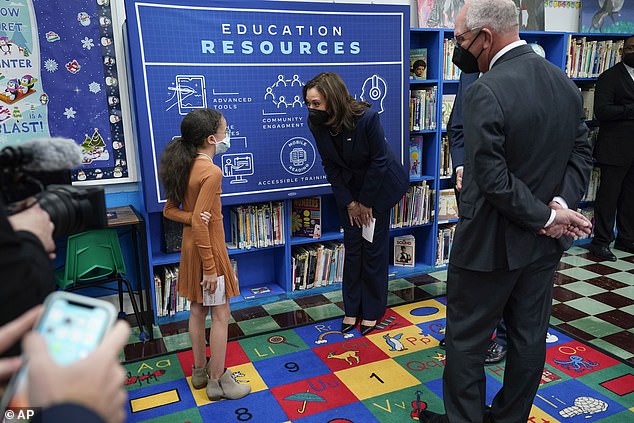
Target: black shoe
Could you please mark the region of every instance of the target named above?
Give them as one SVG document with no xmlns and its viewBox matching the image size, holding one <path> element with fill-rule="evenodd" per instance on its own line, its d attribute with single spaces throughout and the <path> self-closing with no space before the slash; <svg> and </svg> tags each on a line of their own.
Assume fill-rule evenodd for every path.
<svg viewBox="0 0 634 423">
<path fill-rule="evenodd" d="M 444 423 L 448 422 L 446 414 L 439 414 L 432 412 L 428 410 L 422 410 L 419 417 L 419 421 L 422 423 Z"/>
<path fill-rule="evenodd" d="M 366 326 L 362 324 L 360 326 L 360 332 L 362 336 L 364 336 L 368 334 L 375 329 L 376 325 L 370 326 Z"/>
<path fill-rule="evenodd" d="M 351 324 L 345 323 L 342 321 L 341 327 L 341 331 L 342 333 L 346 333 L 349 332 L 355 328 L 356 324 L 356 322 Z"/>
<path fill-rule="evenodd" d="M 615 241 L 614 248 L 616 249 L 633 254 L 634 254 L 634 242 L 630 241 L 620 240 L 622 239 L 618 239 Z"/>
<path fill-rule="evenodd" d="M 495 340 L 491 340 L 489 344 L 485 358 L 485 364 L 488 365 L 497 363 L 501 361 L 505 358 L 507 351 L 505 347 L 497 343 Z"/>
<path fill-rule="evenodd" d="M 588 249 L 592 255 L 604 261 L 616 261 L 617 259 L 616 257 L 607 246 L 603 246 L 597 245 L 593 243 L 588 244 Z"/>
<path fill-rule="evenodd" d="M 441 339 L 439 343 L 439 347 L 443 349 L 446 349 L 446 339 L 444 338 L 442 339 Z"/>
</svg>

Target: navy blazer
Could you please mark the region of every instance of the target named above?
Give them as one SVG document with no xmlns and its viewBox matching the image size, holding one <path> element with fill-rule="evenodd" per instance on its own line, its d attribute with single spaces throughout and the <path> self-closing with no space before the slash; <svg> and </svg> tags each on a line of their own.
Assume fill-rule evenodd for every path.
<svg viewBox="0 0 634 423">
<path fill-rule="evenodd" d="M 336 200 L 340 207 L 344 207 L 353 201 L 357 201 L 380 212 L 389 211 L 402 197 L 407 190 L 409 183 L 409 177 L 406 170 L 390 149 L 385 137 L 378 113 L 371 109 L 367 109 L 358 119 L 354 131 L 344 132 L 342 154 L 339 154 L 327 127 L 310 127 L 318 148 L 327 178 L 331 185 Z"/>
<path fill-rule="evenodd" d="M 634 154 L 634 82 L 623 63 L 619 62 L 611 68 L 602 73 L 597 80 L 594 99 L 594 113 L 600 124 L 598 137 L 594 152 L 596 158 L 599 163 L 611 165 L 625 165 L 632 162 Z"/>
<path fill-rule="evenodd" d="M 524 45 L 512 49 L 499 58 L 492 68 L 470 86 L 465 94 L 464 136 L 465 165 L 460 202 L 460 217 L 449 262 L 453 265 L 474 271 L 515 270 L 548 255 L 562 252 L 562 245 L 556 240 L 536 233 L 547 223 L 551 211 L 547 204 L 556 196 L 561 196 L 572 210 L 576 207 L 586 188 L 592 166 L 591 150 L 589 145 L 579 89 L 560 69 L 534 53 L 530 46 Z"/>
</svg>

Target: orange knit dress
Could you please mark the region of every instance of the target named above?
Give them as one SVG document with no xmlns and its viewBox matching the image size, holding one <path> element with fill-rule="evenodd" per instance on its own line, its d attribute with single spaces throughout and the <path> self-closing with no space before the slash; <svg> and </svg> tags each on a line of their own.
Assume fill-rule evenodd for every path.
<svg viewBox="0 0 634 423">
<path fill-rule="evenodd" d="M 186 297 L 192 302 L 202 303 L 202 290 L 201 283 L 203 274 L 216 273 L 225 277 L 225 286 L 227 299 L 238 295 L 239 293 L 226 247 L 220 196 L 222 175 L 220 168 L 211 162 L 207 156 L 199 155 L 194 160 L 191 168 L 187 187 L 182 207 L 170 200 L 166 204 L 163 211 L 164 217 L 184 224 L 178 282 L 177 288 L 180 296 Z M 200 216 L 203 211 L 210 211 L 211 217 L 208 225 L 204 224 Z"/>
</svg>

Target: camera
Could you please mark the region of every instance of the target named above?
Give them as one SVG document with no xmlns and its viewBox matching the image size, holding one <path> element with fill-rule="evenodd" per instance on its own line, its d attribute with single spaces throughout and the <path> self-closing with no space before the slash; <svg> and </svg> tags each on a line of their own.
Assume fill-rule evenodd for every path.
<svg viewBox="0 0 634 423">
<path fill-rule="evenodd" d="M 20 147 L 9 146 L 0 150 L 0 184 L 3 200 L 7 206 L 8 213 L 13 214 L 19 212 L 37 201 L 42 209 L 47 212 L 55 226 L 53 237 L 60 238 L 87 230 L 105 228 L 107 224 L 105 197 L 102 186 L 78 187 L 70 185 L 70 169 L 78 165 L 77 157 L 82 158 L 79 146 L 73 140 L 58 139 L 54 139 L 24 142 Z"/>
</svg>

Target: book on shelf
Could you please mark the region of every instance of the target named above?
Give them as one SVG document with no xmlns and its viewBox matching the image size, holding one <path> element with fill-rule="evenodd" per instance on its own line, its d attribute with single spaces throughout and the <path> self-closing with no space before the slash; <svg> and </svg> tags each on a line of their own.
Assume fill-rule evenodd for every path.
<svg viewBox="0 0 634 423">
<path fill-rule="evenodd" d="M 244 293 L 243 296 L 244 299 L 253 299 L 257 297 L 264 296 L 265 296 L 272 293 L 272 289 L 268 286 L 266 285 L 262 285 L 262 286 L 247 288 Z"/>
<path fill-rule="evenodd" d="M 588 187 L 581 201 L 588 202 L 595 201 L 598 188 L 600 181 L 600 177 L 601 171 L 599 166 L 594 166 L 589 179 Z"/>
<path fill-rule="evenodd" d="M 451 114 L 455 100 L 456 94 L 443 94 L 441 102 L 442 118 L 441 127 L 444 131 L 447 127 Z"/>
<path fill-rule="evenodd" d="M 168 253 L 179 252 L 181 251 L 182 237 L 183 226 L 181 223 L 162 217 L 162 230 L 164 242 L 164 252 Z"/>
<path fill-rule="evenodd" d="M 172 316 L 178 312 L 190 310 L 190 304 L 186 297 L 179 296 L 177 291 L 178 277 L 179 269 L 177 265 L 170 265 L 168 266 L 161 266 L 154 269 L 154 280 L 156 313 L 158 317 Z"/>
<path fill-rule="evenodd" d="M 239 206 L 235 206 L 230 209 L 230 225 L 231 241 L 227 247 L 231 248 L 247 249 L 254 248 L 260 248 L 284 244 L 284 202 L 280 201 L 269 202 Z"/>
<path fill-rule="evenodd" d="M 433 204 L 432 197 L 433 192 L 430 188 L 428 181 L 423 181 L 409 185 L 408 190 L 397 204 L 391 209 L 390 228 L 400 228 L 425 224 L 431 222 Z"/>
<path fill-rule="evenodd" d="M 292 202 L 292 236 L 296 237 L 321 238 L 321 197 L 317 197 L 313 197 L 293 199 Z"/>
<path fill-rule="evenodd" d="M 427 79 L 427 48 L 415 48 L 410 50 L 410 79 L 417 80 L 423 80 Z"/>
<path fill-rule="evenodd" d="M 585 88 L 580 88 L 582 96 L 584 114 L 585 116 L 585 120 L 594 120 L 594 102 L 595 86 Z"/>
<path fill-rule="evenodd" d="M 238 265 L 236 260 L 232 259 L 230 259 L 231 267 L 232 265 L 232 270 L 234 275 L 236 287 L 237 292 L 240 292 L 240 288 L 238 270 Z"/>
<path fill-rule="evenodd" d="M 442 266 L 448 264 L 456 226 L 455 224 L 451 224 L 445 226 L 439 227 L 437 241 L 437 245 L 436 266 Z"/>
<path fill-rule="evenodd" d="M 568 34 L 568 51 L 566 57 L 566 74 L 572 78 L 593 78 L 598 76 L 621 60 L 621 54 L 624 43 L 624 39 L 616 40 L 589 40 L 584 36 L 575 36 Z"/>
<path fill-rule="evenodd" d="M 438 204 L 438 220 L 443 220 L 458 219 L 458 211 L 457 202 L 454 189 L 452 187 L 447 189 L 443 189 L 439 191 Z"/>
<path fill-rule="evenodd" d="M 410 102 L 409 106 L 410 118 L 410 132 L 413 131 L 432 130 L 436 129 L 436 104 L 437 87 L 436 86 L 425 89 L 410 90 Z"/>
<path fill-rule="evenodd" d="M 450 152 L 449 141 L 447 135 L 443 135 L 441 139 L 440 159 L 439 170 L 439 176 L 444 177 L 450 177 L 453 173 L 453 167 Z"/>
<path fill-rule="evenodd" d="M 292 264 L 293 290 L 304 290 L 328 285 L 342 281 L 343 275 L 344 247 L 342 243 L 338 241 L 319 243 L 296 247 L 292 256 Z"/>
<path fill-rule="evenodd" d="M 410 177 L 420 177 L 422 174 L 422 160 L 423 138 L 418 136 L 415 136 L 410 138 L 410 147 L 409 151 L 410 155 L 410 160 L 409 164 L 410 170 Z"/>
<path fill-rule="evenodd" d="M 409 234 L 409 235 L 396 236 L 393 241 L 394 245 L 394 266 L 410 267 L 414 267 L 415 263 L 415 239 L 414 235 Z"/>
<path fill-rule="evenodd" d="M 459 80 L 461 71 L 452 61 L 453 54 L 455 46 L 454 38 L 445 38 L 443 42 L 443 80 Z"/>
</svg>

